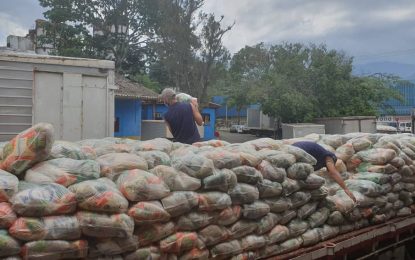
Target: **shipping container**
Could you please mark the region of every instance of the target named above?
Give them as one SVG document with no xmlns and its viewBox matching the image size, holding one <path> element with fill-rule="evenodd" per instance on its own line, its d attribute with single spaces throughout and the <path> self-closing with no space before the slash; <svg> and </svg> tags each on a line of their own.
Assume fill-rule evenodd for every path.
<svg viewBox="0 0 415 260">
<path fill-rule="evenodd" d="M 247 109 L 247 126 L 248 130 L 251 134 L 255 134 L 257 136 L 271 136 L 275 138 L 276 136 L 276 132 L 278 128 L 278 123 L 276 119 L 268 116 L 264 114 L 260 108 L 260 107 L 251 108 L 253 107 Z"/>
<path fill-rule="evenodd" d="M 325 134 L 325 126 L 323 125 L 304 123 L 300 123 L 296 124 L 282 124 L 282 138 L 285 139 L 303 137 L 310 134 Z"/>
<path fill-rule="evenodd" d="M 73 141 L 90 138 L 101 138 L 113 135 L 114 127 L 114 92 L 115 88 L 114 81 L 114 62 L 110 61 L 52 56 L 30 54 L 4 51 L 0 53 L 0 141 L 8 140 L 18 133 L 34 124 L 41 122 L 48 122 L 54 126 L 56 138 Z"/>
<path fill-rule="evenodd" d="M 341 117 L 319 118 L 315 119 L 313 123 L 325 125 L 325 134 L 344 134 L 356 132 L 372 133 L 376 133 L 376 116 L 351 116 L 349 117 Z"/>
</svg>

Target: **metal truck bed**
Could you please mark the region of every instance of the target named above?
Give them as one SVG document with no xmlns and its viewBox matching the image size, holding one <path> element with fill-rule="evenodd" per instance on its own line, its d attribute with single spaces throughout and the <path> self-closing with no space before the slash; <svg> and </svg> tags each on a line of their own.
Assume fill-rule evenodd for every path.
<svg viewBox="0 0 415 260">
<path fill-rule="evenodd" d="M 301 260 L 324 259 L 367 259 L 375 256 L 382 252 L 389 250 L 415 238 L 414 230 L 415 228 L 415 216 L 412 215 L 407 217 L 396 218 L 387 222 L 340 235 L 334 238 L 320 243 L 314 246 L 302 248 L 288 253 L 268 258 L 269 259 L 279 260 L 290 259 Z M 367 253 L 362 256 L 349 258 L 348 255 L 360 250 L 360 251 L 369 250 Z"/>
</svg>

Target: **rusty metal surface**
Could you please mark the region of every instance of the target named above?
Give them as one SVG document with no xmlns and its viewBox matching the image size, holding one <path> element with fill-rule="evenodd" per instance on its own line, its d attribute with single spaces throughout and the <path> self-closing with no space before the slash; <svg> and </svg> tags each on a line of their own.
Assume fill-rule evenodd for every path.
<svg viewBox="0 0 415 260">
<path fill-rule="evenodd" d="M 388 238 L 392 238 L 415 227 L 415 216 L 411 215 L 412 216 L 397 218 L 384 223 L 368 227 L 340 235 L 336 237 L 310 247 L 303 248 L 287 253 L 267 258 L 268 259 L 279 260 L 292 259 L 299 260 L 330 259 L 334 257 L 337 258 L 342 255 L 367 246 L 377 242 Z"/>
</svg>

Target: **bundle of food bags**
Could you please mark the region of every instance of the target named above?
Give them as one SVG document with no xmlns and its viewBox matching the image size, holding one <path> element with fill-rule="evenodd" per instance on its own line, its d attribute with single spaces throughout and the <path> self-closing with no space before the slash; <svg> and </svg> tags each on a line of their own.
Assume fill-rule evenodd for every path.
<svg viewBox="0 0 415 260">
<path fill-rule="evenodd" d="M 39 124 L 23 132 L 8 142 L 1 144 L 0 195 L 0 257 L 15 259 L 204 259 L 260 259 L 283 254 L 302 247 L 307 247 L 357 229 L 387 221 L 393 218 L 411 216 L 415 208 L 415 137 L 408 134 L 391 135 L 356 133 L 344 135 L 310 135 L 300 138 L 285 140 L 262 138 L 240 144 L 232 144 L 222 141 L 209 141 L 186 145 L 160 138 L 144 141 L 115 138 L 91 139 L 74 142 L 61 140 L 54 142 L 52 125 Z M 336 155 L 336 167 L 348 188 L 357 200 L 356 204 L 332 178 L 325 168 L 315 171 L 316 159 L 299 148 L 290 145 L 299 141 L 315 142 Z M 178 95 L 182 102 L 191 102 L 191 97 Z"/>
</svg>

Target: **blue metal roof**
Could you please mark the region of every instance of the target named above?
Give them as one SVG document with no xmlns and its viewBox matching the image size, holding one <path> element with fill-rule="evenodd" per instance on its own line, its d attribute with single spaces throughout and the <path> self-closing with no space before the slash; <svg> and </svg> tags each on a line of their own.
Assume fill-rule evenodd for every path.
<svg viewBox="0 0 415 260">
<path fill-rule="evenodd" d="M 401 83 L 401 84 L 393 86 L 391 87 L 399 91 L 404 98 L 404 102 L 401 102 L 395 99 L 390 99 L 392 100 L 387 101 L 387 104 L 392 106 L 395 109 L 396 115 L 410 115 L 413 108 L 415 108 L 415 86 L 414 86 L 410 84 Z M 412 84 L 415 84 L 415 81 L 411 81 Z"/>
<path fill-rule="evenodd" d="M 216 114 L 217 118 L 230 117 L 238 117 L 238 112 L 235 107 L 229 107 L 226 105 L 226 101 L 227 97 L 225 96 L 215 96 L 212 98 L 212 102 L 216 103 L 221 105 L 222 106 L 218 109 Z M 247 115 L 247 108 L 259 107 L 259 105 L 257 104 L 249 104 L 251 105 L 247 105 L 247 107 L 242 109 L 239 113 L 240 118 L 241 117 L 246 117 Z"/>
</svg>

